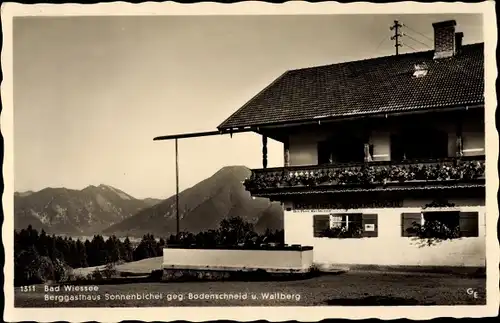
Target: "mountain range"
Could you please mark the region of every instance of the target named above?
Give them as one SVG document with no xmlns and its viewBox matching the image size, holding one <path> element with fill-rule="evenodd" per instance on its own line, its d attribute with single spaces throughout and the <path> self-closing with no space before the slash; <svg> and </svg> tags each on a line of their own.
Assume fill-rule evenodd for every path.
<svg viewBox="0 0 500 323">
<path fill-rule="evenodd" d="M 14 196 L 15 229 L 23 229 L 29 225 L 38 230 L 42 229 L 51 234 L 62 234 L 76 236 L 87 236 L 96 234 L 138 237 L 148 233 L 165 237 L 176 232 L 176 208 L 175 196 L 162 200 L 150 198 L 138 199 L 112 186 L 102 184 L 98 186 L 89 186 L 81 190 L 75 190 L 63 188 L 46 188 L 40 191 L 16 192 Z M 262 232 L 268 229 L 274 230 L 283 228 L 283 212 L 280 204 L 261 198 L 252 198 L 241 183 L 250 175 L 250 170 L 243 166 L 229 166 L 223 168 L 211 176 L 179 194 L 180 230 L 195 233 L 211 229 L 216 229 L 223 218 L 238 216 L 253 224 L 257 232 Z"/>
</svg>

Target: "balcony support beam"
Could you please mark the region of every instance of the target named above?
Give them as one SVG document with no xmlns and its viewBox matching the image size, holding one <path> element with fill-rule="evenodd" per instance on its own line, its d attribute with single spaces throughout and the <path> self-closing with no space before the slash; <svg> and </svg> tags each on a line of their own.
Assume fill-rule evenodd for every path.
<svg viewBox="0 0 500 323">
<path fill-rule="evenodd" d="M 462 140 L 463 132 L 463 115 L 458 122 L 457 126 L 456 137 L 456 157 L 460 157 L 459 158 L 463 156 L 463 138 Z"/>
<path fill-rule="evenodd" d="M 284 167 L 288 167 L 290 166 L 290 162 L 289 139 L 287 138 L 284 142 Z"/>
<path fill-rule="evenodd" d="M 267 136 L 263 135 L 262 138 L 262 158 L 263 168 L 266 169 L 267 167 L 268 162 L 267 159 Z"/>
</svg>

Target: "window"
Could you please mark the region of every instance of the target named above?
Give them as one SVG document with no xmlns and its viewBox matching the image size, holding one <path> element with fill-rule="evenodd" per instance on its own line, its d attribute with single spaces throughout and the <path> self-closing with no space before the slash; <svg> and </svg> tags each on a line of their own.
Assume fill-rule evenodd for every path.
<svg viewBox="0 0 500 323">
<path fill-rule="evenodd" d="M 391 135 L 391 160 L 395 161 L 399 161 L 407 159 L 420 159 L 443 158 L 448 156 L 448 133 L 424 127 L 415 126 L 404 130 L 400 133 Z"/>
<path fill-rule="evenodd" d="M 377 224 L 377 214 L 323 214 L 321 215 L 314 215 L 314 237 L 343 238 L 377 237 L 377 233 L 378 229 Z"/>
<path fill-rule="evenodd" d="M 332 158 L 331 154 L 332 154 L 330 149 L 329 144 L 327 141 L 323 141 L 318 143 L 318 163 L 319 165 L 328 164 L 332 162 L 331 160 Z"/>
<path fill-rule="evenodd" d="M 318 164 L 340 163 L 363 162 L 365 155 L 364 144 L 365 146 L 365 141 L 360 138 L 353 136 L 340 136 L 324 141 L 318 142 Z M 373 145 L 370 145 L 370 155 L 373 156 Z"/>
<path fill-rule="evenodd" d="M 478 237 L 478 212 L 469 212 L 447 211 L 442 212 L 434 212 L 412 213 L 403 213 L 401 222 L 402 226 L 402 237 L 408 237 L 417 236 L 417 232 L 414 230 L 415 226 L 422 226 L 427 222 L 434 222 L 436 225 L 436 230 L 440 230 L 444 229 L 457 232 L 458 236 L 463 237 Z"/>
<path fill-rule="evenodd" d="M 331 229 L 341 229 L 343 228 L 347 230 L 352 229 L 357 229 L 361 228 L 362 220 L 362 214 L 331 214 L 329 218 L 330 222 L 330 226 L 328 227 Z"/>
</svg>

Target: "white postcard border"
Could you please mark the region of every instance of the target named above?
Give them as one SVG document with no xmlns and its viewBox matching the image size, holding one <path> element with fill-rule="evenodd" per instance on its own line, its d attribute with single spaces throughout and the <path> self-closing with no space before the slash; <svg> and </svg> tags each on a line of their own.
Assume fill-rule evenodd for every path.
<svg viewBox="0 0 500 323">
<path fill-rule="evenodd" d="M 203 3 L 186 5 L 174 3 L 153 3 L 131 4 L 123 2 L 89 5 L 69 4 L 53 5 L 49 4 L 31 5 L 3 3 L 1 10 L 4 39 L 1 60 L 4 80 L 1 86 L 3 109 L 0 120 L 5 150 L 3 163 L 4 189 L 3 200 L 4 221 L 2 230 L 5 255 L 4 278 L 5 305 L 4 320 L 9 321 L 35 320 L 40 322 L 61 321 L 119 321 L 127 319 L 150 321 L 164 321 L 179 320 L 200 321 L 220 319 L 231 319 L 241 321 L 264 319 L 275 321 L 295 320 L 312 321 L 328 318 L 344 318 L 355 319 L 370 318 L 393 319 L 397 318 L 428 319 L 439 317 L 474 317 L 497 316 L 500 299 L 498 290 L 499 272 L 499 250 L 497 236 L 498 207 L 497 203 L 498 177 L 497 163 L 498 153 L 498 136 L 495 126 L 495 114 L 496 102 L 495 81 L 497 74 L 495 52 L 497 44 L 497 25 L 493 0 L 475 4 L 459 3 L 424 3 L 407 2 L 387 4 L 374 4 L 361 2 L 346 4 L 333 2 L 313 3 L 293 1 L 282 4 L 272 4 L 253 1 L 233 4 Z M 487 306 L 413 306 L 387 307 L 336 307 L 330 306 L 308 307 L 199 307 L 195 310 L 191 307 L 119 308 L 14 308 L 13 270 L 13 198 L 14 194 L 13 177 L 13 106 L 12 33 L 13 17 L 20 16 L 149 15 L 264 15 L 329 14 L 398 14 L 439 13 L 483 13 L 485 53 L 486 143 L 487 150 L 486 157 L 487 180 L 486 205 L 488 216 L 486 222 L 487 252 Z"/>
</svg>

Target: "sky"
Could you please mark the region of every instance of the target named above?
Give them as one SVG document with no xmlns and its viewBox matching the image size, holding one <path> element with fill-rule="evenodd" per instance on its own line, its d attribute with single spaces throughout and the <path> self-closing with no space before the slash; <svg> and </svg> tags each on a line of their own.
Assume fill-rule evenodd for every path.
<svg viewBox="0 0 500 323">
<path fill-rule="evenodd" d="M 155 136 L 190 132 L 215 130 L 218 125 L 286 70 L 395 54 L 390 27 L 395 19 L 404 25 L 401 53 L 433 49 L 433 22 L 456 19 L 458 31 L 464 32 L 464 44 L 483 42 L 481 15 L 449 15 L 372 15 L 218 16 L 155 16 L 23 17 L 14 19 L 14 166 L 16 191 L 39 190 L 49 186 L 81 189 L 89 185 L 107 184 L 116 187 L 137 198 L 166 198 L 175 193 L 175 153 L 173 141 L 152 141 Z M 179 140 L 179 160 L 180 190 L 185 189 L 210 176 L 225 165 L 242 165 L 252 168 L 262 168 L 261 139 L 256 133 L 240 134 Z M 268 144 L 268 167 L 283 166 L 282 144 L 271 140 Z"/>
</svg>

